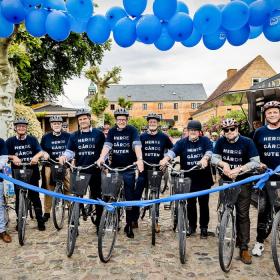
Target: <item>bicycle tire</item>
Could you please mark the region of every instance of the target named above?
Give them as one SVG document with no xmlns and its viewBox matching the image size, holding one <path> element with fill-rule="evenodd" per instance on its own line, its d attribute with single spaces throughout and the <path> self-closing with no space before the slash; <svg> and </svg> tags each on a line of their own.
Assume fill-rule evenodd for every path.
<svg viewBox="0 0 280 280">
<path fill-rule="evenodd" d="M 65 210 L 65 200 L 64 200 L 60 198 L 53 197 L 52 200 L 52 216 L 54 225 L 57 230 L 61 230 L 62 229 L 64 224 Z M 57 183 L 54 192 L 55 192 L 59 194 L 63 194 L 63 184 L 61 183 Z"/>
<path fill-rule="evenodd" d="M 119 219 L 117 210 L 112 211 L 114 212 L 109 212 L 105 207 L 104 209 L 101 218 L 99 227 L 98 236 L 98 253 L 99 257 L 102 262 L 106 263 L 110 260 L 115 244 L 117 236 L 118 228 L 118 221 Z M 109 238 L 108 242 L 105 241 L 107 236 L 109 236 Z"/>
<path fill-rule="evenodd" d="M 172 201 L 171 204 L 171 225 L 174 232 L 176 231 L 178 223 L 178 201 Z"/>
<path fill-rule="evenodd" d="M 71 205 L 71 208 L 72 206 L 70 218 L 68 226 L 67 243 L 67 256 L 70 257 L 71 257 L 74 251 L 78 231 L 79 219 L 80 211 L 80 207 L 79 203 L 76 202 Z"/>
<path fill-rule="evenodd" d="M 179 246 L 179 250 L 180 260 L 182 264 L 185 264 L 186 260 L 186 243 L 187 225 L 187 211 L 186 206 L 184 202 L 180 201 L 178 207 L 178 230 Z"/>
<path fill-rule="evenodd" d="M 151 221 L 152 237 L 152 245 L 155 246 L 156 240 L 156 204 L 153 204 L 151 207 Z M 151 196 L 151 200 L 154 200 L 156 196 L 155 193 L 152 193 Z"/>
<path fill-rule="evenodd" d="M 227 208 L 223 214 L 220 226 L 219 237 L 219 261 L 221 269 L 226 273 L 230 271 L 232 262 L 235 245 L 236 238 L 235 229 L 235 218 L 233 214 L 232 210 Z M 226 253 L 227 250 L 227 255 Z"/>
<path fill-rule="evenodd" d="M 7 199 L 6 199 L 5 195 L 3 196 L 4 202 L 4 218 L 5 228 L 7 228 L 8 230 L 9 226 L 9 221 L 10 223 L 9 214 L 9 207 L 7 203 Z"/>
<path fill-rule="evenodd" d="M 141 207 L 140 210 L 140 216 L 141 220 L 143 220 L 146 214 L 146 211 L 150 208 L 148 207 Z M 142 198 L 144 200 L 148 200 L 149 192 L 149 191 L 148 187 L 145 187 L 144 190 L 144 194 Z"/>
<path fill-rule="evenodd" d="M 274 219 L 272 229 L 271 249 L 272 255 L 272 256 L 275 268 L 278 274 L 280 275 L 280 249 L 278 252 L 277 247 L 280 248 L 280 211 L 278 211 Z M 277 240 L 278 242 L 278 247 L 277 244 Z"/>
<path fill-rule="evenodd" d="M 18 237 L 19 243 L 22 247 L 24 245 L 25 241 L 25 235 L 26 225 L 28 210 L 28 200 L 26 191 L 20 190 L 19 197 L 19 201 L 18 220 Z"/>
<path fill-rule="evenodd" d="M 162 194 L 168 189 L 168 185 L 170 180 L 169 179 L 170 174 L 169 174 L 168 170 L 166 170 L 167 174 L 166 176 L 164 173 L 163 178 L 163 184 L 161 184 L 160 191 L 161 195 Z"/>
<path fill-rule="evenodd" d="M 28 199 L 27 203 L 28 207 L 29 216 L 33 221 L 36 216 L 35 211 L 35 210 L 33 206 L 32 201 L 31 202 L 30 198 L 26 198 Z"/>
</svg>

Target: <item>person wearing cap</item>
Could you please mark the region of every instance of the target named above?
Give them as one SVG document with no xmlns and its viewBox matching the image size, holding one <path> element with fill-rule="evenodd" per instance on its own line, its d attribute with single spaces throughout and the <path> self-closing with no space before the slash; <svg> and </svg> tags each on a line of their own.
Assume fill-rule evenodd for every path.
<svg viewBox="0 0 280 280">
<path fill-rule="evenodd" d="M 75 159 L 76 166 L 81 166 L 85 167 L 91 165 L 95 163 L 99 157 L 105 140 L 105 137 L 102 131 L 91 126 L 91 115 L 89 110 L 85 109 L 80 109 L 76 111 L 76 118 L 80 129 L 70 135 L 69 140 L 67 144 L 66 150 L 59 158 L 60 164 L 64 164 L 66 161 L 70 161 L 73 159 Z M 95 199 L 101 199 L 101 170 L 97 167 L 93 167 L 82 171 L 92 175 L 89 183 L 90 191 L 90 198 Z M 97 232 L 98 233 L 100 221 L 103 209 L 103 207 L 99 205 L 96 205 L 96 219 L 95 224 Z M 90 205 L 89 212 L 91 209 Z"/>
<path fill-rule="evenodd" d="M 55 116 L 51 116 L 49 120 L 52 131 L 43 135 L 41 142 L 41 146 L 44 152 L 44 159 L 46 160 L 51 159 L 55 161 L 59 158 L 66 149 L 67 144 L 70 136 L 70 133 L 64 132 L 62 128 L 63 120 L 61 116 L 53 115 Z M 44 172 L 46 189 L 52 191 L 54 190 L 55 186 L 54 182 L 50 179 L 52 178 L 51 174 L 51 170 L 50 166 L 45 166 Z M 52 197 L 45 195 L 44 202 L 44 216 L 43 216 L 45 223 L 50 217 L 50 213 L 52 205 Z M 67 192 L 64 194 L 69 194 L 70 180 L 70 176 L 69 169 L 67 169 L 66 174 L 64 178 L 64 188 Z"/>
<path fill-rule="evenodd" d="M 255 145 L 252 140 L 239 134 L 238 127 L 238 123 L 234 118 L 229 118 L 222 121 L 221 126 L 224 133 L 224 137 L 222 137 L 217 141 L 212 158 L 212 164 L 222 168 L 224 172 L 220 175 L 224 181 L 230 181 L 234 180 L 239 181 L 250 176 L 250 174 L 246 174 L 238 176 L 242 172 L 258 168 L 260 164 L 260 159 Z M 248 246 L 250 239 L 250 221 L 249 212 L 251 197 L 251 184 L 246 184 L 241 186 L 241 190 L 236 203 L 236 223 L 237 235 L 236 244 L 240 250 L 240 259 L 244 264 L 252 264 L 252 258 L 248 250 Z"/>
<path fill-rule="evenodd" d="M 27 134 L 27 130 L 28 122 L 25 118 L 19 118 L 14 121 L 14 127 L 16 135 L 7 139 L 6 142 L 8 152 L 8 156 L 12 163 L 12 171 L 21 168 L 20 165 L 22 163 L 30 163 L 30 167 L 34 170 L 30 180 L 30 184 L 35 186 L 39 186 L 40 175 L 39 170 L 38 162 L 41 157 L 43 157 L 44 152 L 42 150 L 39 144 L 37 139 L 33 136 Z M 42 206 L 40 198 L 39 193 L 35 191 L 29 190 L 29 197 L 34 207 L 36 217 L 38 225 L 38 229 L 41 231 L 45 230 L 45 223 L 43 219 L 42 212 Z M 19 193 L 20 187 L 15 185 L 16 203 L 16 212 L 18 216 L 19 200 Z"/>
<path fill-rule="evenodd" d="M 211 135 L 211 141 L 213 145 L 213 149 L 214 149 L 217 141 L 219 137 L 219 136 L 217 132 L 212 132 Z"/>
<path fill-rule="evenodd" d="M 142 147 L 143 160 L 151 164 L 159 164 L 160 160 L 164 158 L 164 152 L 172 148 L 174 144 L 170 140 L 168 136 L 160 131 L 159 130 L 159 125 L 161 118 L 160 116 L 154 113 L 150 113 L 147 117 L 148 125 L 148 131 L 140 135 L 140 139 Z M 137 200 L 141 200 L 142 195 L 144 187 L 148 187 L 148 170 L 152 167 L 146 166 L 144 172 L 140 173 L 137 181 L 136 188 L 136 192 Z M 160 226 L 158 222 L 159 216 L 159 208 L 157 208 L 156 227 L 156 232 L 159 233 L 160 231 Z M 134 222 L 135 226 L 138 227 L 139 211 L 139 207 L 138 212 Z"/>
<path fill-rule="evenodd" d="M 100 167 L 103 163 L 111 150 L 112 155 L 111 160 L 111 168 L 126 167 L 135 163 L 140 173 L 144 170 L 141 146 L 141 143 L 137 129 L 135 127 L 128 125 L 128 120 L 129 114 L 127 110 L 123 108 L 118 108 L 120 109 L 115 110 L 114 114 L 116 121 L 116 125 L 110 129 L 103 148 L 100 157 L 97 162 Z M 135 187 L 135 177 L 136 175 L 135 170 L 128 170 L 122 173 L 124 183 L 124 187 L 125 199 L 129 201 L 136 200 Z M 135 209 L 131 207 L 126 207 L 126 226 L 124 227 L 124 231 L 128 238 L 134 238 L 134 234 L 132 226 L 134 219 L 135 213 Z"/>
<path fill-rule="evenodd" d="M 260 159 L 262 164 L 262 168 L 267 168 L 274 169 L 280 165 L 280 101 L 271 101 L 266 103 L 263 107 L 263 111 L 266 123 L 266 125 L 256 130 L 253 139 L 255 143 L 260 156 Z M 259 211 L 258 215 L 257 232 L 256 242 L 252 251 L 253 256 L 262 256 L 264 249 L 264 240 L 268 237 L 271 230 L 271 223 L 272 219 L 271 215 L 272 211 L 270 201 L 268 196 L 266 186 L 264 189 L 265 207 L 263 211 Z M 270 180 L 279 181 L 279 176 L 275 175 L 271 177 L 270 176 Z"/>
<path fill-rule="evenodd" d="M 178 156 L 180 157 L 180 161 L 181 169 L 188 170 L 198 164 L 201 165 L 202 169 L 192 171 L 186 174 L 186 176 L 191 178 L 191 192 L 193 192 L 208 189 L 213 185 L 213 181 L 209 164 L 212 154 L 212 145 L 210 139 L 204 136 L 200 136 L 202 126 L 200 122 L 195 120 L 190 120 L 187 125 L 188 131 L 188 137 L 181 139 L 175 144 L 174 148 L 170 150 L 160 162 L 163 167 L 172 159 Z M 196 233 L 197 223 L 197 208 L 196 203 L 199 202 L 200 218 L 199 222 L 200 226 L 200 237 L 205 240 L 209 234 L 208 230 L 209 218 L 209 195 L 205 195 L 197 198 L 192 198 L 187 200 L 187 205 L 189 225 L 189 230 L 188 235 L 191 236 Z"/>
</svg>

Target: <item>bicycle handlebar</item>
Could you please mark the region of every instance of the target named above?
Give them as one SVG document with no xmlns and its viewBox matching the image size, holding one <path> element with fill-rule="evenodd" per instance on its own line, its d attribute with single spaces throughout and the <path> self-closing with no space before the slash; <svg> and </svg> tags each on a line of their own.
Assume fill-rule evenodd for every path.
<svg viewBox="0 0 280 280">
<path fill-rule="evenodd" d="M 114 172 L 122 172 L 127 170 L 131 168 L 133 168 L 137 165 L 135 164 L 133 164 L 123 168 L 112 168 L 106 164 L 104 163 L 101 165 L 103 166 L 107 169 Z"/>
<path fill-rule="evenodd" d="M 143 163 L 151 167 L 159 167 L 162 165 L 158 164 L 152 164 L 147 162 L 143 160 Z"/>
<path fill-rule="evenodd" d="M 70 168 L 76 170 L 80 171 L 89 169 L 95 166 L 97 166 L 96 162 L 95 162 L 92 164 L 88 166 L 82 167 L 84 166 L 75 166 L 70 163 L 71 162 L 66 161 L 65 163 L 69 165 Z"/>
<path fill-rule="evenodd" d="M 241 176 L 248 173 L 257 174 L 258 174 L 257 170 L 255 169 L 248 169 L 250 170 L 246 170 L 237 175 L 238 176 L 236 177 Z M 223 172 L 223 168 L 222 168 L 218 166 L 218 169 L 222 172 Z"/>
<path fill-rule="evenodd" d="M 178 174 L 182 174 L 190 172 L 194 170 L 198 170 L 201 169 L 201 164 L 198 164 L 187 170 L 179 170 L 179 171 L 174 168 L 171 164 L 166 165 L 174 172 Z"/>
</svg>

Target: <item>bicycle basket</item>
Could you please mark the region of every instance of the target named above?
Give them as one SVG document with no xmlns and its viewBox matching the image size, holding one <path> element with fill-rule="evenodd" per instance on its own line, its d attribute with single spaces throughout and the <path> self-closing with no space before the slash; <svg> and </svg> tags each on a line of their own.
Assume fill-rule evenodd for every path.
<svg viewBox="0 0 280 280">
<path fill-rule="evenodd" d="M 177 177 L 175 178 L 174 187 L 174 194 L 180 194 L 189 193 L 190 191 L 191 183 L 191 179 L 189 177 L 183 178 Z"/>
<path fill-rule="evenodd" d="M 66 172 L 65 167 L 61 165 L 55 164 L 57 165 L 52 165 L 51 168 L 51 174 L 53 182 L 62 181 L 64 179 Z"/>
<path fill-rule="evenodd" d="M 75 173 L 71 173 L 70 179 L 71 193 L 80 196 L 82 196 L 86 194 L 88 185 L 91 177 L 91 174 L 80 173 L 74 172 Z"/>
<path fill-rule="evenodd" d="M 275 207 L 280 207 L 280 181 L 268 181 L 266 184 L 266 188 L 268 193 L 271 205 Z"/>
<path fill-rule="evenodd" d="M 148 170 L 148 176 L 149 188 L 154 191 L 158 191 L 160 189 L 163 173 L 162 171 L 156 171 L 158 170 L 152 171 L 154 170 Z"/>
<path fill-rule="evenodd" d="M 33 170 L 31 169 L 15 169 L 13 170 L 14 178 L 21 181 L 22 181 L 26 183 L 30 183 L 33 172 Z"/>
<path fill-rule="evenodd" d="M 121 175 L 118 173 L 110 173 L 104 174 L 103 172 L 101 176 L 102 184 L 101 182 L 102 195 L 104 196 L 116 198 L 119 193 L 122 183 L 123 180 Z"/>
<path fill-rule="evenodd" d="M 236 187 L 234 188 L 230 188 L 219 192 L 219 198 L 222 204 L 227 205 L 233 205 L 237 202 L 238 196 L 241 191 L 241 189 L 240 187 Z M 219 184 L 220 186 L 230 184 L 228 183 L 232 183 L 233 182 L 228 182 L 221 180 L 220 179 Z"/>
</svg>

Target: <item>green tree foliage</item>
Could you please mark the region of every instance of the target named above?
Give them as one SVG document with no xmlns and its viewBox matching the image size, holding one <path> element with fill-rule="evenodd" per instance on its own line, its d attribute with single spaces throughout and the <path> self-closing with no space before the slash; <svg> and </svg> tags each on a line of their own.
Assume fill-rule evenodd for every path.
<svg viewBox="0 0 280 280">
<path fill-rule="evenodd" d="M 130 118 L 128 122 L 128 124 L 134 126 L 140 133 L 142 126 L 146 126 L 147 124 L 147 120 L 145 118 L 141 117 L 136 117 L 138 118 Z"/>
<path fill-rule="evenodd" d="M 118 100 L 118 104 L 121 108 L 130 109 L 132 108 L 133 102 L 129 100 L 127 100 L 123 97 L 119 97 Z"/>
<path fill-rule="evenodd" d="M 106 109 L 109 103 L 109 100 L 103 96 L 99 99 L 95 96 L 89 101 L 89 107 L 90 107 L 93 114 L 97 116 L 103 115 L 102 114 Z"/>
<path fill-rule="evenodd" d="M 109 113 L 105 113 L 104 116 L 104 122 L 107 123 L 109 123 L 112 127 L 115 123 L 115 119 L 113 115 Z"/>
</svg>

